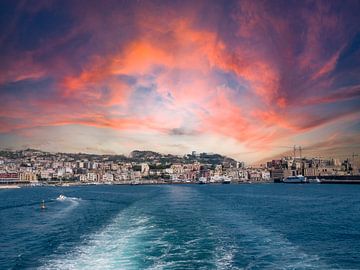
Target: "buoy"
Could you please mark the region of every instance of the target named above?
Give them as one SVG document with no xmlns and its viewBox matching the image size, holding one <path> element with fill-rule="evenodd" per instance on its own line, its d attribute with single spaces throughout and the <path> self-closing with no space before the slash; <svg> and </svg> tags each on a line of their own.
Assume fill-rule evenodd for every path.
<svg viewBox="0 0 360 270">
<path fill-rule="evenodd" d="M 40 207 L 42 210 L 46 209 L 45 202 L 43 199 Z"/>
</svg>

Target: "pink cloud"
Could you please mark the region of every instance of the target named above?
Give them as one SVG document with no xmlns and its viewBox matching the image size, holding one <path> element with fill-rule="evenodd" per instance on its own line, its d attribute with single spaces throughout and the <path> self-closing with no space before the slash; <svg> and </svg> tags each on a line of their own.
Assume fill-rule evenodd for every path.
<svg viewBox="0 0 360 270">
<path fill-rule="evenodd" d="M 149 2 L 134 5 L 128 14 L 115 9 L 112 13 L 103 12 L 109 7 L 88 7 L 83 10 L 75 5 L 71 11 L 78 22 L 77 26 L 63 36 L 48 40 L 42 47 L 22 55 L 23 59 L 15 60 L 0 76 L 0 83 L 4 84 L 28 79 L 35 80 L 50 78 L 56 82 L 50 97 L 28 96 L 21 101 L 12 96 L 0 111 L 0 116 L 19 121 L 8 121 L 1 126 L 2 132 L 39 126 L 82 125 L 113 129 L 120 132 L 124 130 L 149 130 L 169 135 L 173 129 L 190 130 L 189 134 L 207 134 L 228 137 L 251 148 L 258 149 L 281 139 L 298 135 L 351 116 L 350 109 L 344 109 L 333 112 L 323 109 L 320 116 L 312 107 L 359 98 L 359 87 L 355 86 L 339 89 L 335 86 L 335 77 L 331 76 L 340 60 L 340 56 L 345 49 L 342 19 L 335 16 L 324 2 L 313 4 L 319 11 L 314 13 L 308 8 L 297 9 L 293 19 L 286 14 L 279 16 L 271 4 L 251 1 L 241 1 L 228 16 L 229 30 L 224 34 L 222 21 L 211 21 L 217 18 L 213 13 L 205 22 L 197 15 L 207 4 L 181 5 L 179 11 L 161 7 Z M 66 46 L 83 33 L 91 33 L 89 40 L 92 46 L 85 44 L 73 50 L 61 50 L 52 57 L 41 62 L 36 60 Z M 323 35 L 333 44 L 332 49 L 325 52 Z M 303 25 L 301 33 L 294 31 L 300 21 Z M 329 34 L 323 31 L 334 33 L 334 38 Z"/>
</svg>

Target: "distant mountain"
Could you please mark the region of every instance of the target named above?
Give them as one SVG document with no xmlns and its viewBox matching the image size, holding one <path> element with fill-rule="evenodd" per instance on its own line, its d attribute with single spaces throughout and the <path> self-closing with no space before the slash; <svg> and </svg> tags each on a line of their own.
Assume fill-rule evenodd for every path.
<svg viewBox="0 0 360 270">
<path fill-rule="evenodd" d="M 159 153 L 152 151 L 145 151 L 135 150 L 130 153 L 130 157 L 134 159 L 150 159 L 161 158 L 163 155 Z"/>
<path fill-rule="evenodd" d="M 201 163 L 206 164 L 213 164 L 211 165 L 217 164 L 232 165 L 236 165 L 237 161 L 233 159 L 219 154 L 209 153 L 201 153 L 198 155 L 188 155 L 187 157 L 191 160 L 195 160 Z"/>
<path fill-rule="evenodd" d="M 81 159 L 94 160 L 105 160 L 117 162 L 133 162 L 137 163 L 146 162 L 152 164 L 168 164 L 166 165 L 177 163 L 189 163 L 198 162 L 204 164 L 212 164 L 210 165 L 222 164 L 226 166 L 235 165 L 237 161 L 231 158 L 217 154 L 209 153 L 191 154 L 180 156 L 169 154 L 162 154 L 157 152 L 151 151 L 145 151 L 135 150 L 131 152 L 129 157 L 122 155 L 103 155 L 83 153 L 51 153 L 39 150 L 31 149 L 25 149 L 27 150 L 9 151 L 0 151 L 0 156 L 11 158 L 18 158 L 28 156 L 34 154 L 45 156 L 54 156 L 58 155 L 65 156 L 77 160 Z"/>
</svg>

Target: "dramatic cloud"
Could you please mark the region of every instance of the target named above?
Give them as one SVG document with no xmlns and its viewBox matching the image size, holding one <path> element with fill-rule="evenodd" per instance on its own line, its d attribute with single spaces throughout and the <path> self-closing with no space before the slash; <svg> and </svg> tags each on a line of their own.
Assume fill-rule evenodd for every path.
<svg viewBox="0 0 360 270">
<path fill-rule="evenodd" d="M 0 136 L 2 147 L 21 147 L 19 141 L 22 135 L 27 145 L 35 145 L 49 150 L 58 149 L 57 143 L 65 145 L 68 150 L 95 149 L 99 152 L 107 151 L 126 152 L 131 147 L 169 152 L 174 151 L 180 154 L 192 148 L 199 151 L 213 151 L 252 161 L 282 152 L 276 145 L 315 145 L 323 141 L 330 142 L 333 131 L 341 127 L 356 135 L 359 131 L 360 109 L 360 22 L 357 12 L 360 6 L 358 1 L 225 1 L 105 1 L 52 1 L 35 3 L 21 0 L 17 3 L 5 2 L 1 4 L 0 62 Z M 87 144 L 76 145 L 68 138 L 58 141 L 51 132 L 55 127 L 82 137 Z M 48 137 L 44 146 L 38 144 L 39 129 Z M 98 131 L 97 138 L 79 130 L 90 128 Z M 345 133 L 337 135 L 336 142 L 341 148 L 341 138 L 347 138 Z M 117 140 L 125 141 L 124 134 L 129 142 L 111 147 Z M 225 143 L 213 145 L 220 140 Z M 246 156 L 240 153 L 254 153 Z"/>
</svg>

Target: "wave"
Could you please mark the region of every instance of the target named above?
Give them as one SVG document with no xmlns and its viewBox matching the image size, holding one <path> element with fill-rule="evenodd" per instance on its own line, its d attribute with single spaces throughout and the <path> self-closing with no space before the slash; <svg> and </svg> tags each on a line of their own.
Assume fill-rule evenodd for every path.
<svg viewBox="0 0 360 270">
<path fill-rule="evenodd" d="M 56 253 L 43 261 L 41 269 L 187 269 L 330 269 L 317 255 L 307 254 L 283 235 L 258 223 L 255 216 L 249 216 L 239 209 L 229 210 L 228 206 L 206 196 L 188 187 L 171 187 L 165 195 L 161 193 L 162 198 L 157 200 L 153 198 L 138 201 L 122 211 L 106 226 L 95 233 L 89 235 L 77 247 L 65 254 Z"/>
<path fill-rule="evenodd" d="M 92 269 L 117 268 L 121 266 L 121 269 L 125 269 L 133 267 L 137 265 L 136 261 L 141 259 L 141 247 L 142 243 L 140 239 L 149 234 L 152 228 L 149 223 L 149 219 L 145 216 L 131 217 L 121 214 L 113 220 L 114 221 L 102 230 L 90 236 L 88 240 L 72 252 L 65 255 L 59 258 L 51 259 L 42 267 L 39 269 Z"/>
<path fill-rule="evenodd" d="M 232 264 L 236 248 L 229 244 L 229 239 L 223 237 L 219 230 L 212 232 L 213 226 L 199 219 L 199 227 L 195 228 L 193 223 L 182 223 L 181 219 L 175 224 L 171 214 L 163 213 L 167 206 L 162 204 L 162 202 L 148 198 L 137 202 L 119 213 L 106 227 L 91 235 L 71 251 L 65 254 L 47 258 L 43 265 L 40 269 L 156 269 L 170 268 L 185 269 L 193 266 L 222 269 L 228 269 Z M 178 190 L 171 190 L 169 194 L 176 203 L 180 203 L 185 207 L 182 202 L 192 199 L 187 192 L 182 193 Z"/>
<path fill-rule="evenodd" d="M 31 202 L 22 204 L 12 205 L 0 207 L 0 211 L 5 210 L 19 208 L 21 208 L 33 206 L 38 206 L 40 205 L 42 201 L 37 201 L 35 202 Z M 45 203 L 51 202 L 51 200 L 45 200 Z"/>
<path fill-rule="evenodd" d="M 5 210 L 11 209 L 28 207 L 35 206 L 39 206 L 42 202 L 43 200 L 40 200 L 36 201 L 31 201 L 27 203 L 19 204 L 4 206 L 0 207 L 0 211 Z M 44 200 L 44 202 L 46 204 L 50 204 L 55 202 L 56 201 L 78 202 L 82 200 L 81 198 L 73 197 L 67 197 L 63 195 L 61 195 L 55 199 L 50 199 Z M 62 196 L 64 197 L 59 197 Z"/>
<path fill-rule="evenodd" d="M 241 222 L 241 228 L 245 231 L 239 244 L 241 247 L 241 253 L 249 262 L 244 269 L 252 269 L 254 268 L 265 269 L 331 269 L 322 261 L 321 261 L 319 256 L 315 254 L 307 254 L 299 247 L 287 239 L 281 234 L 277 232 L 256 224 L 251 219 Z"/>
<path fill-rule="evenodd" d="M 64 201 L 77 202 L 82 200 L 81 198 L 73 197 L 68 197 L 64 195 L 60 194 L 62 195 L 60 195 L 55 199 L 58 201 Z"/>
<path fill-rule="evenodd" d="M 223 230 L 227 230 L 227 234 L 232 235 L 235 242 L 230 247 L 230 252 L 226 255 L 228 259 L 224 261 L 220 260 L 217 269 L 235 269 L 229 265 L 229 261 L 242 266 L 242 269 L 332 269 L 316 254 L 308 254 L 299 246 L 292 242 L 284 235 L 273 228 L 270 224 L 262 225 L 256 215 L 245 213 L 240 206 L 230 210 L 228 205 L 212 197 L 208 197 L 207 200 L 212 200 L 217 206 L 217 211 L 211 211 L 211 215 L 217 216 L 216 218 L 222 225 Z"/>
</svg>

